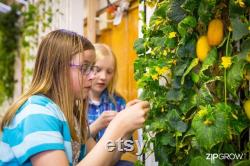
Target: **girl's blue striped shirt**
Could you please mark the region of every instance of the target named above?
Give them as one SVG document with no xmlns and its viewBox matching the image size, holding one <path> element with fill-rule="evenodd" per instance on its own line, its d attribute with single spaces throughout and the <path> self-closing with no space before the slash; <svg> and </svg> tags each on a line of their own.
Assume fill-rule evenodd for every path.
<svg viewBox="0 0 250 166">
<path fill-rule="evenodd" d="M 57 105 L 53 101 L 46 97 L 42 95 L 33 95 L 19 108 L 10 124 L 4 128 L 1 136 L 0 143 L 0 165 L 32 165 L 30 160 L 32 156 L 41 152 L 49 150 L 63 150 L 66 154 L 70 165 L 72 165 L 72 152 L 71 137 L 69 127 L 65 117 L 63 113 Z M 85 148 L 81 150 L 85 152 Z"/>
</svg>

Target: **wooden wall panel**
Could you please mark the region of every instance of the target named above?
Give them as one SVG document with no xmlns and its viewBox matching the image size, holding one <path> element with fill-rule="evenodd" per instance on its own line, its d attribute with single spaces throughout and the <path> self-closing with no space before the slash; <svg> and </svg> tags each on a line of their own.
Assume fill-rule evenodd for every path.
<svg viewBox="0 0 250 166">
<path fill-rule="evenodd" d="M 117 57 L 118 75 L 117 91 L 128 101 L 137 98 L 137 92 L 136 83 L 134 79 L 134 66 L 133 64 L 136 57 L 136 54 L 133 48 L 134 42 L 138 37 L 138 22 L 139 18 L 138 7 L 138 1 L 134 1 L 130 6 L 128 13 L 123 16 L 122 21 L 118 26 L 112 26 L 114 25 L 109 26 L 110 28 L 103 30 L 97 38 L 97 42 L 104 43 L 110 46 Z M 122 157 L 123 160 L 128 160 L 133 162 L 137 160 L 135 153 L 138 151 L 135 151 L 131 153 L 125 153 Z M 138 140 L 138 134 L 136 131 L 133 135 L 133 140 Z"/>
<path fill-rule="evenodd" d="M 122 21 L 118 26 L 111 26 L 111 28 L 101 31 L 101 34 L 97 38 L 97 42 L 105 43 L 111 47 L 117 57 L 118 65 L 118 80 L 117 89 L 120 94 L 128 101 L 137 97 L 137 93 L 136 84 L 133 74 L 134 72 L 134 68 L 133 64 L 136 57 L 135 51 L 133 49 L 134 42 L 138 37 L 138 2 L 136 1 L 132 3 L 128 13 L 123 16 Z"/>
</svg>

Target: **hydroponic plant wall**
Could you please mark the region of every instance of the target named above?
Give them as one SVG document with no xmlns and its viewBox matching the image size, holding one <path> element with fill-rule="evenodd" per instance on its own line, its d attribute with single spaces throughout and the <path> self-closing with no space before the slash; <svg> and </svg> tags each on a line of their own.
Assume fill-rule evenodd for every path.
<svg viewBox="0 0 250 166">
<path fill-rule="evenodd" d="M 148 144 L 153 143 L 154 147 L 146 146 L 145 151 L 153 151 L 160 165 L 238 165 L 246 164 L 250 165 L 249 158 L 250 144 L 249 140 L 250 112 L 250 95 L 249 91 L 250 69 L 250 0 L 147 0 L 142 2 L 151 7 L 155 7 L 155 11 L 150 19 L 150 24 L 146 25 L 144 16 L 143 37 L 136 41 L 134 47 L 138 55 L 135 64 L 135 77 L 139 88 L 144 89 L 141 98 L 150 101 L 152 108 L 149 114 L 145 131 L 144 138 Z M 212 160 L 211 155 L 221 157 L 216 157 Z M 229 153 L 232 157 L 227 157 Z"/>
</svg>

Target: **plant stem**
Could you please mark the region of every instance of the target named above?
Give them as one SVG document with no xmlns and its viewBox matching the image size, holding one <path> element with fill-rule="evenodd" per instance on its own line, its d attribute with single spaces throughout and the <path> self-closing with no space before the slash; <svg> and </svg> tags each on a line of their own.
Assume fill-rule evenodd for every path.
<svg viewBox="0 0 250 166">
<path fill-rule="evenodd" d="M 220 154 L 223 146 L 223 142 L 221 142 L 221 145 L 220 143 L 218 151 Z"/>
<path fill-rule="evenodd" d="M 225 100 L 225 104 L 227 104 L 227 91 L 226 88 L 227 90 L 226 79 L 227 73 L 226 72 L 226 68 L 224 71 L 224 90 Z M 226 56 L 230 56 L 228 55 L 229 43 L 231 33 L 230 30 L 227 37 L 226 50 Z"/>
<path fill-rule="evenodd" d="M 226 49 L 226 56 L 229 56 L 228 53 L 229 42 L 231 33 L 230 30 L 227 38 Z"/>
<path fill-rule="evenodd" d="M 226 80 L 226 75 L 227 77 L 226 68 L 224 71 L 224 92 L 225 100 L 225 104 L 227 104 L 227 86 L 226 83 L 227 85 Z"/>
</svg>

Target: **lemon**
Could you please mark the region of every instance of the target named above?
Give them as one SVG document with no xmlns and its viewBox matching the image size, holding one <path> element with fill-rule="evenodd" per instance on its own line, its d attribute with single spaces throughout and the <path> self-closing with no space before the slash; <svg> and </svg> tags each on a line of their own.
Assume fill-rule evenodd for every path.
<svg viewBox="0 0 250 166">
<path fill-rule="evenodd" d="M 244 104 L 244 109 L 246 114 L 249 120 L 250 118 L 250 99 L 248 99 Z"/>
<path fill-rule="evenodd" d="M 206 59 L 207 55 L 211 48 L 210 47 L 208 43 L 208 41 L 207 36 L 201 36 L 198 40 L 196 46 L 196 52 L 197 56 L 200 61 L 204 61 Z"/>
</svg>

